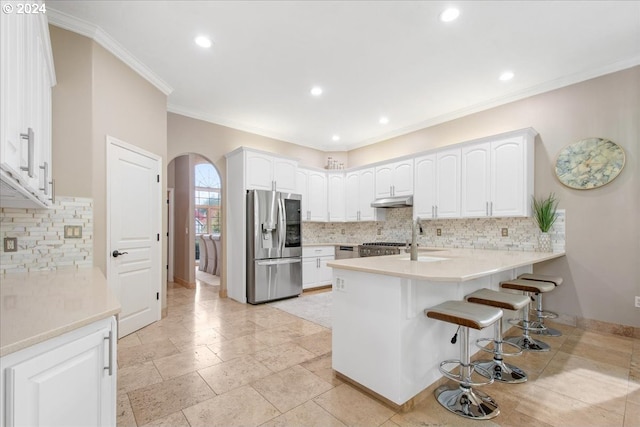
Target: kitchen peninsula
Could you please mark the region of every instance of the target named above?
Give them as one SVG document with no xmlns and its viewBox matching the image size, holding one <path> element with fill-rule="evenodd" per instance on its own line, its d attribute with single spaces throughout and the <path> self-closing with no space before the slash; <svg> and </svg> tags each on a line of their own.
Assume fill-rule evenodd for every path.
<svg viewBox="0 0 640 427">
<path fill-rule="evenodd" d="M 499 290 L 500 281 L 512 279 L 523 273 L 530 273 L 534 264 L 564 256 L 564 252 L 544 253 L 536 252 L 441 248 L 420 251 L 418 261 L 409 261 L 409 254 L 391 256 L 360 258 L 329 262 L 328 266 L 333 268 L 333 341 L 332 368 L 341 375 L 371 391 L 397 407 L 410 406 L 413 398 L 441 377 L 438 367 L 442 360 L 459 358 L 459 346 L 449 344 L 457 328 L 453 325 L 425 318 L 423 310 L 447 300 L 461 300 L 466 295 L 480 288 Z M 471 330 L 471 343 L 481 335 L 479 331 Z M 513 312 L 506 311 L 503 321 L 514 316 Z M 490 336 L 494 330 L 483 331 L 483 336 Z"/>
</svg>

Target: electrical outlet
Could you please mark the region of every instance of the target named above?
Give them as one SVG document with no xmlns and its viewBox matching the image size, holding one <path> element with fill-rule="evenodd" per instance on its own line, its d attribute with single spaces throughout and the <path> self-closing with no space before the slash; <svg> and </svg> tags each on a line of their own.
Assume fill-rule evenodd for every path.
<svg viewBox="0 0 640 427">
<path fill-rule="evenodd" d="M 5 237 L 4 240 L 4 252 L 17 252 L 18 248 L 17 239 L 16 237 Z"/>
<path fill-rule="evenodd" d="M 442 234 L 442 230 L 441 228 L 437 228 L 436 230 L 436 234 L 437 236 L 441 236 Z"/>
<path fill-rule="evenodd" d="M 344 235 L 345 233 L 345 229 L 341 229 L 341 234 Z"/>
<path fill-rule="evenodd" d="M 344 279 L 338 277 L 335 281 L 336 286 L 336 290 L 342 292 L 346 292 L 346 284 Z"/>
<path fill-rule="evenodd" d="M 377 228 L 377 235 L 381 235 L 382 233 L 382 228 Z"/>
<path fill-rule="evenodd" d="M 636 296 L 635 299 L 635 306 L 636 308 L 640 308 L 640 296 Z"/>
<path fill-rule="evenodd" d="M 503 228 L 502 227 L 501 232 L 502 237 L 508 237 L 508 228 Z"/>
</svg>

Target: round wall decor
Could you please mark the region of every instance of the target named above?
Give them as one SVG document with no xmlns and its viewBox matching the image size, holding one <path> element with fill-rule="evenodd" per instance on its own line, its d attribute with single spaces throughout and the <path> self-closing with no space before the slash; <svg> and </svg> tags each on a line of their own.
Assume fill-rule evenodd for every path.
<svg viewBox="0 0 640 427">
<path fill-rule="evenodd" d="M 568 187 L 576 189 L 592 189 L 600 187 L 610 182 L 618 176 L 625 164 L 625 152 L 619 145 L 609 140 L 600 138 L 588 138 L 569 145 L 562 149 L 559 154 L 556 163 L 555 171 L 560 182 Z"/>
</svg>

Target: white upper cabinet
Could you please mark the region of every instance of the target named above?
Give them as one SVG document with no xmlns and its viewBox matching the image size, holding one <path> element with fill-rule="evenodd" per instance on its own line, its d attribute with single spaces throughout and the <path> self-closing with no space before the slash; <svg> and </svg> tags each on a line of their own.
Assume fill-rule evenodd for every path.
<svg viewBox="0 0 640 427">
<path fill-rule="evenodd" d="M 345 175 L 341 172 L 328 172 L 327 175 L 328 185 L 327 183 L 328 191 L 328 222 L 341 222 L 345 221 L 346 206 L 345 208 L 346 201 L 345 197 Z"/>
<path fill-rule="evenodd" d="M 303 221 L 309 221 L 323 222 L 327 221 L 327 179 L 326 172 L 297 168 L 297 188 L 296 192 L 302 195 L 301 214 Z"/>
<path fill-rule="evenodd" d="M 414 187 L 414 159 L 407 159 L 409 160 L 400 161 L 386 164 L 375 167 L 375 198 L 380 198 L 398 196 L 405 196 L 412 195 Z"/>
<path fill-rule="evenodd" d="M 245 151 L 245 176 L 247 189 L 257 189 L 279 191 L 295 193 L 297 189 L 296 180 L 297 162 L 293 160 L 278 157 L 259 152 L 249 151 Z"/>
<path fill-rule="evenodd" d="M 535 134 L 530 130 L 525 130 L 497 140 L 468 145 L 462 148 L 462 217 L 505 217 L 530 216 L 530 200 L 533 193 L 533 146 Z"/>
<path fill-rule="evenodd" d="M 347 173 L 345 178 L 346 212 L 346 221 L 373 221 L 377 220 L 377 209 L 370 207 L 375 198 L 375 189 L 374 168 L 369 168 Z"/>
<path fill-rule="evenodd" d="M 42 13 L 37 14 L 1 13 L 0 19 L 0 177 L 9 187 L 3 186 L 3 193 L 0 205 L 20 207 L 46 207 L 50 205 L 52 197 L 51 180 L 51 88 L 55 83 L 55 75 L 46 16 Z M 32 2 L 38 5 L 42 2 Z"/>
<path fill-rule="evenodd" d="M 419 217 L 423 219 L 448 218 L 460 217 L 460 148 L 455 149 L 442 150 L 432 154 L 416 157 L 415 162 L 414 217 Z"/>
</svg>

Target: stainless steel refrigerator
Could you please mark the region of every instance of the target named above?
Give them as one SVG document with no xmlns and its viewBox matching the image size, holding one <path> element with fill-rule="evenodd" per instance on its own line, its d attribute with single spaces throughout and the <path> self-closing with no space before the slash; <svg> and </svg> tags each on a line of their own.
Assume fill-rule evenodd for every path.
<svg viewBox="0 0 640 427">
<path fill-rule="evenodd" d="M 247 278 L 247 302 L 255 304 L 300 295 L 302 292 L 301 195 L 281 192 L 260 190 L 249 190 L 247 194 L 247 254 L 246 258 Z"/>
</svg>

